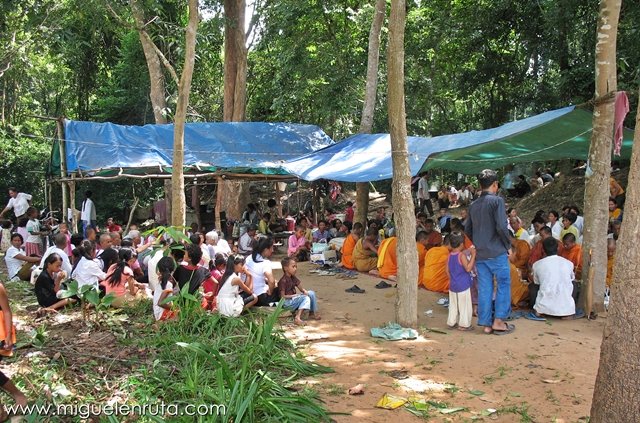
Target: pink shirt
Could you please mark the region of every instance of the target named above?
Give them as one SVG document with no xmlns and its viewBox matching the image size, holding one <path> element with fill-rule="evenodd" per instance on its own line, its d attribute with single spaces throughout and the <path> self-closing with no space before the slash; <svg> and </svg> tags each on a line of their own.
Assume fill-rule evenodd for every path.
<svg viewBox="0 0 640 423">
<path fill-rule="evenodd" d="M 133 276 L 133 272 L 131 268 L 127 266 L 124 269 L 121 275 L 120 281 L 117 285 L 113 286 L 107 280 L 114 272 L 118 264 L 112 264 L 108 270 L 106 278 L 100 283 L 106 288 L 105 294 L 113 293 L 117 297 L 126 295 L 127 289 L 127 280 Z"/>
<path fill-rule="evenodd" d="M 295 255 L 297 251 L 300 246 L 305 246 L 307 241 L 307 240 L 304 234 L 299 238 L 297 238 L 295 234 L 294 234 L 289 237 L 288 244 L 288 255 L 291 256 Z"/>
</svg>

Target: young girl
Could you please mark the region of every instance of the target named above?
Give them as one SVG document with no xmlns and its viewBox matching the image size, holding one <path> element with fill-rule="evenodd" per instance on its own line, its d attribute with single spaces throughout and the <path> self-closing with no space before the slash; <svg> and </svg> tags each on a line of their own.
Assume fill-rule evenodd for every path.
<svg viewBox="0 0 640 423">
<path fill-rule="evenodd" d="M 116 298 L 112 303 L 113 307 L 119 308 L 128 300 L 134 299 L 139 289 L 140 285 L 136 283 L 131 267 L 137 259 L 137 255 L 133 249 L 129 248 L 122 248 L 118 254 L 118 261 L 108 268 L 106 278 L 99 284 L 105 288 L 105 294 L 113 293 Z"/>
<path fill-rule="evenodd" d="M 61 288 L 61 283 L 67 276 L 63 270 L 61 270 L 62 258 L 56 253 L 52 253 L 45 259 L 44 263 L 43 270 L 36 280 L 34 289 L 37 300 L 43 311 L 50 312 L 55 312 L 69 304 L 73 304 L 76 300 L 72 298 L 62 299 L 58 299 L 57 295 Z"/>
<path fill-rule="evenodd" d="M 202 285 L 203 291 L 203 298 L 201 304 L 205 310 L 213 311 L 217 310 L 217 303 L 216 298 L 225 269 L 226 260 L 222 254 L 217 254 L 214 260 L 210 261 L 210 273 L 211 277 L 204 281 Z"/>
<path fill-rule="evenodd" d="M 450 252 L 447 265 L 445 270 L 450 281 L 449 292 L 449 311 L 447 323 L 450 328 L 457 328 L 462 331 L 469 331 L 475 329 L 471 325 L 473 311 L 472 310 L 471 288 L 472 280 L 471 272 L 475 264 L 476 249 L 470 249 L 470 259 L 462 252 L 464 249 L 464 235 L 459 232 L 452 232 L 449 237 L 449 246 Z"/>
<path fill-rule="evenodd" d="M 29 219 L 26 225 L 26 229 L 28 234 L 25 245 L 25 251 L 28 256 L 42 256 L 42 240 L 41 236 L 45 234 L 45 232 L 41 232 L 39 219 L 37 219 L 38 213 L 37 209 L 34 207 L 28 207 L 26 214 Z"/>
<path fill-rule="evenodd" d="M 71 240 L 71 235 L 69 232 L 68 228 L 68 224 L 64 222 L 60 222 L 58 226 L 58 231 L 66 236 L 67 240 L 67 245 L 64 251 L 67 255 L 71 257 L 72 255 L 72 250 L 74 246 L 72 245 Z"/>
<path fill-rule="evenodd" d="M 93 285 L 97 291 L 99 288 L 99 281 L 104 280 L 107 275 L 95 259 L 96 251 L 96 244 L 88 240 L 84 240 L 74 251 L 74 255 L 76 259 L 71 275 L 71 278 L 77 280 L 78 284 L 78 288 L 80 288 L 84 285 Z"/>
<path fill-rule="evenodd" d="M 217 301 L 218 310 L 223 316 L 232 317 L 237 317 L 245 310 L 251 307 L 257 303 L 258 299 L 253 293 L 251 288 L 247 284 L 251 285 L 251 275 L 246 270 L 244 266 L 244 257 L 239 255 L 229 257 L 224 274 L 221 279 L 221 284 L 218 292 Z M 244 299 L 240 294 L 240 289 L 248 295 Z M 246 283 L 242 281 L 241 274 L 246 275 Z"/>
<path fill-rule="evenodd" d="M 12 226 L 11 221 L 7 220 L 2 220 L 1 227 L 2 228 L 0 236 L 1 237 L 0 242 L 0 252 L 5 253 L 11 246 L 11 230 Z"/>
<path fill-rule="evenodd" d="M 316 296 L 314 291 L 307 291 L 301 285 L 301 281 L 296 277 L 297 267 L 297 263 L 294 258 L 286 257 L 281 262 L 284 274 L 278 283 L 278 288 L 280 292 L 280 298 L 284 298 L 284 307 L 289 310 L 296 311 L 294 321 L 296 325 L 304 325 L 302 318 L 302 313 L 308 311 L 310 317 L 316 320 L 320 320 L 320 316 L 317 314 L 318 309 Z M 301 293 L 300 295 L 296 291 L 296 287 Z"/>
<path fill-rule="evenodd" d="M 156 288 L 153 295 L 153 311 L 156 321 L 164 321 L 172 319 L 176 317 L 176 311 L 171 309 L 172 303 L 162 303 L 166 298 L 173 293 L 174 280 L 172 275 L 176 267 L 175 261 L 169 256 L 165 256 L 160 259 L 157 265 L 157 273 L 159 281 L 159 285 Z"/>
</svg>

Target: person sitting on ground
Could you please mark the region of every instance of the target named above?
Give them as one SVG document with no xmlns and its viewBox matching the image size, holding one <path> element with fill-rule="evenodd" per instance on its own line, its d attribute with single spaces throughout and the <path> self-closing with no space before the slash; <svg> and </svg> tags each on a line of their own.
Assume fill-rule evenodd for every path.
<svg viewBox="0 0 640 423">
<path fill-rule="evenodd" d="M 179 265 L 174 272 L 173 277 L 181 291 L 185 285 L 188 285 L 188 292 L 193 295 L 198 291 L 201 285 L 211 277 L 208 267 L 204 267 L 200 265 L 202 258 L 202 250 L 198 245 L 192 243 L 185 245 L 184 252 L 184 263 Z"/>
<path fill-rule="evenodd" d="M 541 228 L 546 226 L 546 222 L 543 216 L 547 214 L 544 211 L 540 210 L 531 222 L 531 226 L 528 232 L 531 238 L 530 246 L 535 245 L 540 239 L 539 232 Z"/>
<path fill-rule="evenodd" d="M 303 313 L 308 312 L 310 318 L 317 320 L 321 319 L 318 313 L 318 308 L 316 295 L 314 291 L 308 291 L 303 288 L 300 280 L 296 277 L 297 269 L 297 264 L 294 258 L 286 257 L 281 262 L 284 274 L 278 283 L 280 298 L 284 299 L 284 308 L 296 312 L 294 320 L 296 325 L 304 325 L 302 318 Z M 300 294 L 297 293 L 296 289 L 300 291 Z"/>
<path fill-rule="evenodd" d="M 224 274 L 221 277 L 220 287 L 217 296 L 217 307 L 220 314 L 227 317 L 238 317 L 245 310 L 253 306 L 258 302 L 258 297 L 252 292 L 252 277 L 245 267 L 245 258 L 240 255 L 233 255 L 228 258 Z M 241 296 L 240 289 L 244 295 Z"/>
<path fill-rule="evenodd" d="M 210 265 L 210 271 L 211 277 L 217 281 L 219 286 L 226 268 L 227 258 L 229 258 L 222 254 L 217 254 L 213 260 Z"/>
<path fill-rule="evenodd" d="M 447 293 L 449 292 L 449 279 L 446 270 L 449 253 L 449 236 L 445 236 L 443 245 L 434 247 L 428 250 L 425 258 L 425 262 L 423 270 L 423 279 L 421 280 L 422 286 L 428 290 L 436 292 Z"/>
<path fill-rule="evenodd" d="M 112 246 L 112 240 L 110 235 L 106 233 L 104 233 L 99 236 L 97 245 L 96 250 L 97 257 L 99 257 L 102 251 L 106 250 Z"/>
<path fill-rule="evenodd" d="M 256 306 L 271 306 L 279 301 L 279 297 L 275 285 L 275 280 L 273 276 L 272 265 L 271 261 L 269 260 L 273 253 L 273 239 L 269 237 L 264 238 L 260 238 L 250 257 L 248 257 L 245 264 L 248 271 L 251 275 L 253 282 L 252 292 L 257 296 L 258 300 Z"/>
<path fill-rule="evenodd" d="M 463 209 L 459 209 L 460 217 L 459 219 L 461 222 L 463 226 L 468 218 L 468 210 L 464 208 Z"/>
<path fill-rule="evenodd" d="M 377 273 L 383 278 L 396 281 L 398 268 L 397 261 L 397 237 L 391 237 L 383 240 L 378 248 Z"/>
<path fill-rule="evenodd" d="M 54 236 L 54 245 L 48 248 L 44 253 L 41 260 L 40 264 L 40 268 L 43 269 L 45 268 L 45 261 L 50 254 L 56 253 L 60 256 L 62 261 L 61 268 L 67 275 L 71 275 L 72 267 L 69 257 L 66 253 L 67 245 L 67 238 L 65 234 L 59 233 Z"/>
<path fill-rule="evenodd" d="M 329 242 L 332 238 L 330 233 L 328 229 L 327 228 L 327 222 L 324 220 L 320 220 L 318 223 L 318 227 L 316 231 L 313 232 L 313 243 L 322 241 Z"/>
<path fill-rule="evenodd" d="M 204 242 L 204 238 L 201 233 L 194 233 L 189 238 L 192 244 L 196 245 L 201 251 L 201 260 L 199 264 L 201 266 L 208 267 L 209 263 L 211 259 L 208 246 Z"/>
<path fill-rule="evenodd" d="M 526 279 L 528 270 L 527 265 L 530 252 L 530 245 L 525 241 L 517 239 L 513 233 L 510 233 L 512 246 L 508 254 L 510 270 L 511 286 L 511 302 L 512 306 L 517 307 L 521 306 L 524 301 L 525 303 L 529 293 L 527 283 L 522 281 Z"/>
<path fill-rule="evenodd" d="M 101 267 L 101 264 L 95 259 L 96 251 L 96 243 L 85 239 L 75 251 L 74 249 L 74 254 L 77 258 L 70 277 L 78 282 L 78 289 L 85 285 L 89 285 L 94 287 L 97 291 L 99 288 L 99 281 L 106 279 L 106 274 Z"/>
<path fill-rule="evenodd" d="M 416 244 L 418 255 L 418 285 L 423 277 L 423 273 L 428 244 L 429 239 L 429 235 L 424 231 L 420 231 L 416 236 Z"/>
<path fill-rule="evenodd" d="M 531 181 L 532 191 L 536 191 L 544 186 L 544 182 L 542 178 L 542 175 L 540 171 L 536 171 L 535 175 L 532 179 L 531 177 Z"/>
<path fill-rule="evenodd" d="M 577 217 L 575 213 L 569 212 L 562 217 L 562 222 L 563 228 L 560 234 L 560 240 L 562 241 L 564 240 L 564 236 L 570 233 L 574 235 L 574 239 L 576 240 L 580 238 L 579 230 L 575 227 L 574 223 L 575 223 Z"/>
<path fill-rule="evenodd" d="M 107 225 L 106 223 L 107 231 L 110 232 L 118 232 L 118 233 L 122 232 L 122 228 L 120 225 L 116 224 L 113 217 L 109 217 L 107 220 Z"/>
<path fill-rule="evenodd" d="M 614 221 L 610 226 L 610 230 L 607 236 L 607 238 L 611 239 L 618 240 L 620 233 L 621 226 L 621 222 L 617 221 Z"/>
<path fill-rule="evenodd" d="M 294 257 L 298 261 L 308 261 L 310 257 L 310 251 L 311 245 L 306 239 L 304 235 L 304 228 L 299 225 L 295 227 L 295 232 L 289 237 L 288 244 L 288 248 L 287 252 L 289 257 Z"/>
<path fill-rule="evenodd" d="M 0 349 L 2 349 L 2 355 L 11 355 L 14 349 L 15 333 L 13 330 L 13 317 L 7 293 L 4 285 L 0 283 L 0 309 L 3 313 L 4 326 L 5 330 L 5 339 L 0 344 Z M 5 374 L 0 371 L 0 387 L 10 395 L 15 401 L 17 406 L 23 407 L 27 407 L 27 398 L 14 384 Z M 0 404 L 0 421 L 8 421 L 9 417 L 6 406 Z"/>
<path fill-rule="evenodd" d="M 383 229 L 389 222 L 388 218 L 386 216 L 386 209 L 383 207 L 379 207 L 376 212 L 376 215 L 374 220 L 377 222 L 378 228 L 379 229 Z"/>
<path fill-rule="evenodd" d="M 582 249 L 581 245 L 577 244 L 575 236 L 571 233 L 568 233 L 563 236 L 562 243 L 563 247 L 559 254 L 562 257 L 568 260 L 574 264 L 574 272 L 578 280 L 580 280 L 582 275 L 582 268 L 583 258 Z"/>
<path fill-rule="evenodd" d="M 245 210 L 243 213 L 241 221 L 248 224 L 253 224 L 257 225 L 259 220 L 257 209 L 256 205 L 252 203 L 248 203 Z"/>
<path fill-rule="evenodd" d="M 611 197 L 609 199 L 609 222 L 612 223 L 615 221 L 622 221 L 622 211 L 617 205 L 615 198 Z"/>
<path fill-rule="evenodd" d="M 173 292 L 175 281 L 172 276 L 176 268 L 176 264 L 173 258 L 169 256 L 163 256 L 158 262 L 156 270 L 158 278 L 158 284 L 153 293 L 153 310 L 155 321 L 166 321 L 175 318 L 177 314 L 172 308 L 172 302 L 164 302 Z"/>
<path fill-rule="evenodd" d="M 259 233 L 263 235 L 270 235 L 271 233 L 271 229 L 270 231 L 269 226 L 271 219 L 271 214 L 267 212 L 263 214 L 258 224 L 258 233 Z"/>
<path fill-rule="evenodd" d="M 554 177 L 553 177 L 548 169 L 540 172 L 537 172 L 537 174 L 539 173 L 540 175 L 538 176 L 542 179 L 544 186 L 545 186 L 554 181 Z"/>
<path fill-rule="evenodd" d="M 529 255 L 528 265 L 527 263 L 528 270 L 527 274 L 529 282 L 533 282 L 532 267 L 534 263 L 545 257 L 542 241 L 550 236 L 554 239 L 552 235 L 552 230 L 547 226 L 542 227 L 538 232 L 540 239 L 533 247 Z M 561 251 L 562 245 L 561 241 L 556 240 L 558 247 L 558 251 Z"/>
<path fill-rule="evenodd" d="M 63 260 L 60 254 L 53 252 L 47 256 L 43 263 L 43 270 L 35 281 L 34 291 L 39 305 L 46 311 L 55 311 L 66 306 L 66 305 L 75 303 L 76 300 L 72 298 L 58 299 L 57 294 L 61 289 L 61 284 L 66 278 L 68 274 L 61 267 Z"/>
<path fill-rule="evenodd" d="M 214 230 L 212 230 L 205 235 L 206 242 L 209 247 L 210 255 L 213 258 L 217 256 L 218 254 L 222 254 L 226 259 L 232 252 L 229 243 Z"/>
<path fill-rule="evenodd" d="M 111 242 L 111 247 L 117 250 L 118 249 L 120 248 L 122 240 L 121 234 L 118 232 L 110 232 L 109 234 L 111 238 L 112 244 Z"/>
<path fill-rule="evenodd" d="M 238 250 L 239 254 L 246 256 L 252 254 L 254 244 L 256 243 L 256 239 L 257 227 L 255 224 L 250 224 L 247 230 L 240 238 L 238 244 Z"/>
<path fill-rule="evenodd" d="M 626 197 L 625 192 L 621 185 L 617 182 L 615 178 L 610 177 L 610 197 L 614 198 L 618 208 L 623 209 Z"/>
<path fill-rule="evenodd" d="M 546 238 L 543 242 L 543 247 L 546 257 L 536 262 L 533 266 L 533 275 L 534 283 L 531 287 L 531 297 L 535 298 L 533 308 L 535 312 L 534 316 L 540 319 L 542 315 L 574 317 L 576 313 L 574 297 L 573 298 L 574 286 L 573 282 L 575 277 L 573 270 L 574 265 L 569 261 L 564 258 L 557 255 L 557 243 L 555 239 L 551 238 Z"/>
<path fill-rule="evenodd" d="M 581 217 L 580 211 L 577 206 L 573 205 L 571 206 L 570 207 L 570 212 L 575 214 L 576 218 L 576 221 L 572 224 L 576 227 L 578 231 L 578 235 L 577 240 L 581 239 L 583 233 L 584 219 L 582 215 Z"/>
<path fill-rule="evenodd" d="M 447 323 L 450 329 L 456 327 L 462 331 L 469 331 L 474 329 L 471 324 L 473 312 L 471 295 L 472 277 L 471 273 L 475 264 L 475 249 L 470 250 L 470 258 L 464 251 L 464 237 L 462 233 L 458 232 L 452 232 L 449 236 L 449 252 L 445 269 L 446 275 L 449 280 L 449 309 Z"/>
<path fill-rule="evenodd" d="M 520 218 L 516 216 L 516 217 L 509 217 L 509 223 L 516 238 L 525 241 L 531 245 L 532 242 L 531 237 L 527 231 L 522 227 L 522 222 Z"/>
<path fill-rule="evenodd" d="M 615 262 L 616 240 L 612 239 L 607 239 L 607 263 L 606 286 L 610 287 L 612 283 L 613 267 Z"/>
<path fill-rule="evenodd" d="M 343 244 L 341 252 L 341 262 L 343 267 L 347 269 L 353 270 L 355 268 L 354 263 L 353 256 L 355 247 L 359 239 L 361 238 L 363 230 L 363 226 L 360 222 L 356 222 L 353 227 L 350 233 L 346 238 Z"/>
<path fill-rule="evenodd" d="M 440 230 L 441 233 L 449 233 L 451 232 L 450 221 L 452 217 L 448 212 L 448 208 L 440 208 L 439 212 L 438 223 Z"/>
<path fill-rule="evenodd" d="M 428 250 L 434 247 L 442 244 L 442 234 L 434 229 L 434 223 L 433 219 L 426 219 L 425 222 L 423 231 L 427 234 L 427 239 L 425 247 Z"/>
<path fill-rule="evenodd" d="M 337 225 L 337 230 L 336 237 L 339 238 L 346 238 L 349 234 L 351 231 L 352 227 L 352 223 L 350 222 L 344 221 L 346 222 L 341 222 L 338 227 Z M 340 220 L 336 220 L 337 223 Z"/>
<path fill-rule="evenodd" d="M 551 229 L 552 236 L 556 239 L 560 241 L 560 234 L 563 228 L 562 224 L 559 220 L 559 213 L 555 210 L 551 210 L 548 214 L 548 221 L 546 225 Z"/>
<path fill-rule="evenodd" d="M 357 241 L 353 251 L 353 262 L 355 269 L 361 272 L 369 272 L 373 270 L 377 271 L 377 257 L 378 247 L 377 249 L 378 232 L 377 228 L 373 227 L 368 230 L 365 237 L 361 238 Z"/>
<path fill-rule="evenodd" d="M 138 257 L 133 248 L 121 248 L 118 253 L 118 262 L 111 265 L 108 270 L 105 279 L 99 284 L 105 288 L 105 295 L 112 294 L 116 297 L 111 305 L 116 308 L 120 308 L 125 303 L 134 299 L 142 287 L 144 293 L 144 285 L 139 284 L 135 281 L 133 271 L 131 267 Z"/>
<path fill-rule="evenodd" d="M 344 237 L 344 233 L 340 234 L 339 234 L 342 227 L 342 221 L 339 219 L 334 219 L 332 220 L 331 220 L 329 232 L 330 232 L 332 238 L 340 237 Z"/>
<path fill-rule="evenodd" d="M 523 174 L 519 175 L 513 191 L 515 196 L 520 198 L 525 196 L 526 195 L 531 192 L 531 187 L 527 181 L 526 177 Z"/>
<path fill-rule="evenodd" d="M 305 216 L 301 216 L 296 223 L 296 225 L 298 225 L 302 226 L 305 230 L 305 237 L 307 241 L 312 242 L 313 240 L 313 230 L 311 229 L 311 225 L 309 219 Z"/>
<path fill-rule="evenodd" d="M 443 184 L 437 194 L 437 199 L 439 207 L 440 208 L 448 208 L 450 204 L 449 197 L 449 193 L 445 184 Z"/>
<path fill-rule="evenodd" d="M 31 276 L 32 268 L 34 265 L 40 262 L 40 257 L 29 257 L 22 248 L 23 238 L 20 234 L 15 233 L 11 235 L 11 246 L 5 254 L 5 261 L 7 269 L 8 280 L 18 280 L 29 281 Z"/>
</svg>

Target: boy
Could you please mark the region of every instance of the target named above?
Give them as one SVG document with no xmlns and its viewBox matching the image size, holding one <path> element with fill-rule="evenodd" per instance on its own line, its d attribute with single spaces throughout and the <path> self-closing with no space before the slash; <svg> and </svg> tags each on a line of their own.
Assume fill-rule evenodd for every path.
<svg viewBox="0 0 640 423">
<path fill-rule="evenodd" d="M 476 249 L 470 249 L 470 258 L 463 252 L 464 248 L 464 235 L 459 232 L 452 232 L 449 237 L 450 247 L 450 252 L 445 270 L 450 281 L 449 290 L 449 311 L 447 323 L 450 328 L 458 327 L 460 331 L 470 331 L 474 329 L 471 324 L 473 311 L 472 310 L 472 302 L 470 289 L 473 282 L 471 272 L 475 264 Z"/>
<path fill-rule="evenodd" d="M 316 296 L 314 291 L 307 291 L 301 285 L 301 281 L 295 276 L 297 271 L 297 263 L 294 258 L 288 257 L 281 261 L 284 274 L 278 283 L 278 288 L 280 292 L 280 298 L 284 299 L 284 307 L 293 311 L 297 311 L 294 320 L 295 324 L 300 326 L 304 325 L 302 318 L 302 314 L 305 310 L 309 311 L 309 317 L 319 321 L 321 318 L 318 314 L 318 309 Z M 296 287 L 302 293 L 296 294 Z"/>
</svg>

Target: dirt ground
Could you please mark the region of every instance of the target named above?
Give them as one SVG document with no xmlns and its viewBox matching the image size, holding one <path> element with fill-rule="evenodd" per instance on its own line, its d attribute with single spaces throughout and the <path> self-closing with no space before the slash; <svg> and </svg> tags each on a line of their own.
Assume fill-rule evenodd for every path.
<svg viewBox="0 0 640 423">
<path fill-rule="evenodd" d="M 449 407 L 464 407 L 468 410 L 445 415 L 435 411 L 430 412 L 431 421 L 471 421 L 479 418 L 482 410 L 492 409 L 500 411 L 482 419 L 503 422 L 572 422 L 585 421 L 589 412 L 598 363 L 604 319 L 571 321 L 553 320 L 538 322 L 521 319 L 515 321 L 516 330 L 511 336 L 484 335 L 481 329 L 466 333 L 446 328 L 447 309 L 435 302 L 444 295 L 419 289 L 418 300 L 420 335 L 416 340 L 392 341 L 378 340 L 370 336 L 370 329 L 394 320 L 395 288 L 375 289 L 379 279 L 363 274 L 352 280 L 308 273 L 317 266 L 301 262 L 298 272 L 305 288 L 316 290 L 322 315 L 322 321 L 314 321 L 301 328 L 290 326 L 290 335 L 303 349 L 308 358 L 333 368 L 335 372 L 307 383 L 318 391 L 330 410 L 340 415 L 333 416 L 337 422 L 384 422 L 394 418 L 406 422 L 424 420 L 411 414 L 403 407 L 393 410 L 375 408 L 376 403 L 386 393 L 406 397 L 413 396 L 447 403 Z M 360 383 L 366 384 L 364 395 L 352 396 L 347 394 L 347 389 Z M 355 284 L 367 291 L 363 294 L 351 294 L 344 291 Z M 428 329 L 435 329 L 446 333 L 433 332 Z M 432 315 L 424 314 L 431 309 Z"/>
</svg>

